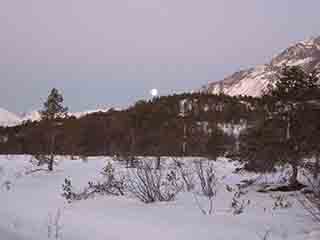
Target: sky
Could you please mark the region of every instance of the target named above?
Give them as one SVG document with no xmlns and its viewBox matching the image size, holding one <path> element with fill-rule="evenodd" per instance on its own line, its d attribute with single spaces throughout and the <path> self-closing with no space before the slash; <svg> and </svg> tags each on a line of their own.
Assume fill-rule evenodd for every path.
<svg viewBox="0 0 320 240">
<path fill-rule="evenodd" d="M 66 106 L 73 111 L 80 111 L 99 108 L 118 107 L 126 107 L 141 99 L 149 99 L 149 90 L 156 87 L 161 95 L 184 92 L 198 89 L 206 83 L 222 79 L 235 71 L 245 68 L 269 62 L 272 57 L 295 42 L 320 35 L 320 23 L 319 18 L 320 0 L 299 1 L 295 0 L 120 0 L 0 0 L 0 107 L 16 113 L 21 113 L 39 109 L 53 87 L 58 88 L 63 94 Z"/>
</svg>

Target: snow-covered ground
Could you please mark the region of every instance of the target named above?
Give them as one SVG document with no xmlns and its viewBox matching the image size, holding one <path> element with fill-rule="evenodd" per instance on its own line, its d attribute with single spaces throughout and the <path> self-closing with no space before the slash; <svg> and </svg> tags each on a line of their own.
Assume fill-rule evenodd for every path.
<svg viewBox="0 0 320 240">
<path fill-rule="evenodd" d="M 98 196 L 86 200 L 76 201 L 69 203 L 61 196 L 63 182 L 66 177 L 71 179 L 73 185 L 79 189 L 84 188 L 89 181 L 94 181 L 102 178 L 100 171 L 110 159 L 103 157 L 90 158 L 86 161 L 78 160 L 62 159 L 51 174 L 45 171 L 30 173 L 35 167 L 30 163 L 30 156 L 0 156 L 0 240 L 36 240 L 55 239 L 55 233 L 58 229 L 58 239 L 71 240 L 79 240 L 148 239 L 162 240 L 179 239 L 187 240 L 204 239 L 231 240 L 229 239 L 258 240 L 267 232 L 271 232 L 268 239 L 277 240 L 283 239 L 294 240 L 302 239 L 311 240 L 320 239 L 320 227 L 315 224 L 296 199 L 300 193 L 291 193 L 285 194 L 285 201 L 293 205 L 288 208 L 273 209 L 275 201 L 268 193 L 256 193 L 257 186 L 250 186 L 247 194 L 242 197 L 244 201 L 250 200 L 250 204 L 245 208 L 243 213 L 239 215 L 232 215 L 231 202 L 233 193 L 226 190 L 226 184 L 234 187 L 242 181 L 256 176 L 252 174 L 237 174 L 233 172 L 237 164 L 220 158 L 214 165 L 220 181 L 212 215 L 203 215 L 197 206 L 193 193 L 180 192 L 175 201 L 145 204 L 132 197 Z M 261 181 L 276 181 L 280 179 L 280 173 L 264 177 Z M 114 162 L 116 171 L 126 171 L 123 166 L 118 163 Z M 187 166 L 192 166 L 193 159 L 188 158 L 184 160 Z M 200 204 L 206 204 L 206 199 L 199 197 Z M 166 160 L 162 165 L 169 166 L 170 160 Z M 272 193 L 276 196 L 284 193 Z"/>
</svg>

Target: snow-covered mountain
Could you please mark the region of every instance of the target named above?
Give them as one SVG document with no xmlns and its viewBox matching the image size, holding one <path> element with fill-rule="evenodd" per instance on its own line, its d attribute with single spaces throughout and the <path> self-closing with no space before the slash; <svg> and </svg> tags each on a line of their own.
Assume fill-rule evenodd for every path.
<svg viewBox="0 0 320 240">
<path fill-rule="evenodd" d="M 102 112 L 104 113 L 108 111 L 110 109 L 97 109 L 93 110 L 89 110 L 81 112 L 74 112 L 68 113 L 69 116 L 73 116 L 77 118 L 80 118 L 85 116 L 89 114 L 95 113 Z"/>
<path fill-rule="evenodd" d="M 40 112 L 35 110 L 36 111 L 31 111 L 23 115 L 23 118 L 22 116 L 21 121 L 39 121 L 41 118 Z M 110 109 L 96 109 L 94 110 L 89 110 L 81 112 L 70 112 L 69 111 L 68 116 L 73 116 L 77 118 L 80 118 L 86 115 L 98 112 L 106 112 Z"/>
<path fill-rule="evenodd" d="M 32 111 L 25 113 L 20 116 L 14 114 L 6 110 L 0 108 L 0 126 L 14 126 L 22 124 L 23 122 L 30 121 L 39 121 L 41 118 L 39 111 Z M 97 109 L 95 110 L 91 110 L 80 112 L 74 112 L 68 113 L 68 116 L 73 116 L 77 118 L 80 118 L 86 115 L 98 112 L 106 112 L 110 109 Z"/>
<path fill-rule="evenodd" d="M 23 114 L 21 118 L 21 122 L 28 121 L 39 121 L 41 117 L 39 111 L 33 110 L 35 111 L 31 111 Z"/>
<path fill-rule="evenodd" d="M 233 96 L 238 95 L 244 95 L 257 97 L 261 96 L 269 82 L 275 80 L 277 75 L 281 69 L 281 67 L 285 65 L 292 66 L 301 66 L 308 72 L 309 72 L 316 68 L 320 68 L 320 37 L 316 37 L 305 41 L 299 42 L 288 48 L 278 55 L 273 58 L 270 63 L 245 70 L 240 71 L 235 73 L 221 81 L 212 82 L 202 88 L 201 91 L 216 94 L 222 93 Z"/>
<path fill-rule="evenodd" d="M 20 123 L 20 118 L 16 115 L 4 109 L 0 108 L 0 126 L 12 126 L 16 125 Z"/>
</svg>

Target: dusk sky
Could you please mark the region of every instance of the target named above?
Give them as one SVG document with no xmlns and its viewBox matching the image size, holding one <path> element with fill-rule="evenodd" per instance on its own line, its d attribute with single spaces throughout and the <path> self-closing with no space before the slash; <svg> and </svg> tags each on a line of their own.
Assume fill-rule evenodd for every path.
<svg viewBox="0 0 320 240">
<path fill-rule="evenodd" d="M 207 82 L 219 80 L 239 69 L 266 63 L 276 54 L 296 42 L 320 34 L 319 0 L 199 0 L 31 0 L 0 0 L 0 107 L 18 113 L 39 109 L 52 87 L 56 87 L 64 94 L 66 104 L 72 112 L 105 107 L 123 107 L 133 103 L 137 100 L 149 98 L 149 89 L 158 88 L 161 95 L 198 89 Z"/>
</svg>

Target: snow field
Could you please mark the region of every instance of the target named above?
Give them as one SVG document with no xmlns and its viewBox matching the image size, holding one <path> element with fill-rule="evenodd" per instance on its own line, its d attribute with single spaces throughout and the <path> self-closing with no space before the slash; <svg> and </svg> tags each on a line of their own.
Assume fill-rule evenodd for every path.
<svg viewBox="0 0 320 240">
<path fill-rule="evenodd" d="M 102 157 L 90 158 L 85 162 L 61 157 L 53 173 L 42 171 L 30 173 L 35 168 L 30 162 L 30 156 L 0 156 L 0 240 L 35 240 L 56 239 L 54 234 L 58 231 L 58 239 L 71 240 L 81 240 L 92 239 L 96 240 L 115 239 L 181 239 L 185 240 L 202 239 L 217 239 L 221 240 L 240 239 L 248 240 L 261 239 L 266 232 L 270 230 L 270 239 L 274 240 L 283 239 L 298 240 L 303 239 L 312 240 L 319 239 L 319 228 L 296 200 L 297 193 L 286 193 L 285 198 L 293 207 L 273 210 L 275 200 L 267 193 L 256 193 L 258 186 L 252 186 L 248 188 L 248 193 L 243 196 L 243 200 L 250 200 L 250 204 L 245 208 L 242 214 L 234 216 L 232 212 L 231 203 L 233 193 L 226 190 L 226 184 L 234 188 L 243 180 L 256 177 L 256 175 L 246 173 L 238 174 L 232 173 L 239 164 L 220 158 L 214 165 L 219 181 L 217 196 L 214 201 L 214 211 L 212 215 L 203 215 L 195 203 L 195 199 L 193 193 L 183 192 L 179 193 L 175 201 L 145 204 L 129 195 L 123 197 L 107 196 L 97 196 L 86 200 L 76 201 L 69 203 L 61 196 L 64 179 L 68 177 L 72 180 L 72 185 L 79 191 L 85 187 L 89 181 L 97 181 L 103 178 L 100 173 L 102 169 L 111 158 Z M 281 173 L 269 175 L 259 181 L 276 182 L 281 178 Z M 123 172 L 127 171 L 121 163 L 113 162 L 116 172 Z M 194 159 L 188 157 L 182 161 L 187 168 L 192 168 Z M 172 167 L 172 161 L 168 158 L 161 162 L 164 168 Z M 201 205 L 205 207 L 208 202 L 206 198 L 197 195 Z M 272 193 L 276 195 L 285 193 Z"/>
</svg>

